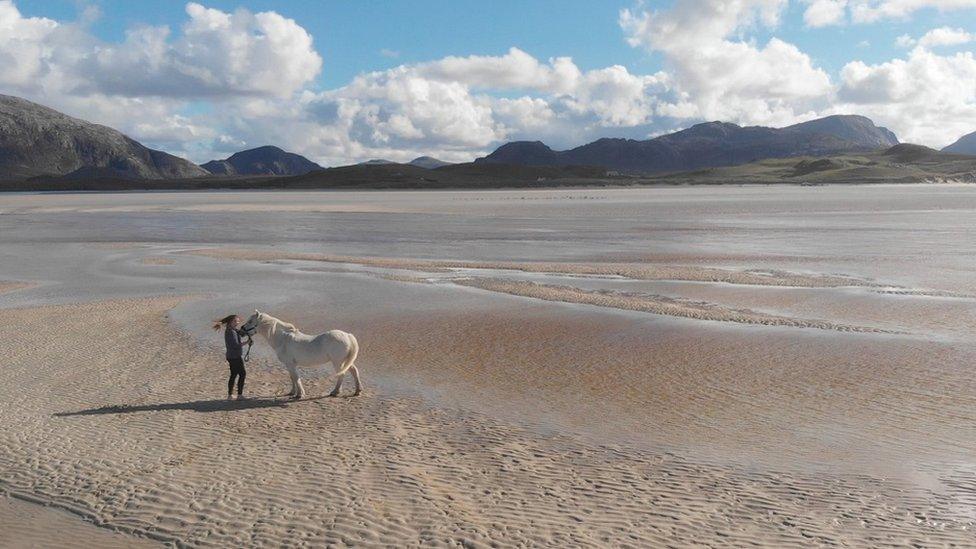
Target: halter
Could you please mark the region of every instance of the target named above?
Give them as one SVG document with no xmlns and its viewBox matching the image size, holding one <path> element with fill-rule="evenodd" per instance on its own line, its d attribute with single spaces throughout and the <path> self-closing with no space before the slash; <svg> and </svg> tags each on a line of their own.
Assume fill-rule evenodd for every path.
<svg viewBox="0 0 976 549">
<path fill-rule="evenodd" d="M 247 337 L 247 344 L 248 348 L 246 353 L 243 358 L 243 361 L 246 362 L 249 360 L 249 356 L 253 345 L 253 341 L 252 336 L 256 333 L 257 327 L 256 325 L 248 327 L 246 322 L 245 325 L 238 329 L 238 334 L 241 335 L 241 334 Z"/>
</svg>

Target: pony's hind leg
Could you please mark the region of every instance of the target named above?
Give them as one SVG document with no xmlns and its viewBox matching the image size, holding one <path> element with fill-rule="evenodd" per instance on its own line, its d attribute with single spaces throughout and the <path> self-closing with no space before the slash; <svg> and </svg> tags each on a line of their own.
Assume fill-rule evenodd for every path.
<svg viewBox="0 0 976 549">
<path fill-rule="evenodd" d="M 358 396 L 362 392 L 363 386 L 358 369 L 354 364 L 350 369 L 353 375 L 355 383 L 355 389 L 354 396 Z"/>
<path fill-rule="evenodd" d="M 343 382 L 344 375 L 339 375 L 337 378 L 336 383 L 333 390 L 328 396 L 335 397 L 339 396 L 341 387 Z"/>
</svg>

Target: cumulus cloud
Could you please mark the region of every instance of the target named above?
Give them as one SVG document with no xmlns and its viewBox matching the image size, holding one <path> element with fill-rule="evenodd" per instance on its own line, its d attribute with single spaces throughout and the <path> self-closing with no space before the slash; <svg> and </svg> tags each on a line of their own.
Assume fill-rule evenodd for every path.
<svg viewBox="0 0 976 549">
<path fill-rule="evenodd" d="M 813 27 L 819 27 L 836 24 L 843 22 L 845 18 L 847 0 L 807 0 L 808 6 L 804 13 L 804 20 L 807 25 Z"/>
<path fill-rule="evenodd" d="M 634 11 L 626 9 L 620 13 L 620 22 L 630 44 L 663 53 L 667 62 L 675 98 L 670 105 L 662 106 L 662 112 L 674 112 L 686 117 L 730 120 L 751 123 L 778 124 L 789 123 L 819 107 L 832 89 L 830 79 L 826 72 L 815 66 L 809 56 L 792 44 L 778 38 L 772 38 L 764 45 L 736 38 L 737 33 L 758 25 L 774 27 L 786 4 L 785 0 L 739 0 L 731 2 L 720 0 L 679 0 L 669 11 Z"/>
<path fill-rule="evenodd" d="M 902 140 L 939 146 L 947 144 L 959 136 L 971 132 L 976 125 L 976 59 L 971 52 L 962 52 L 951 55 L 940 55 L 922 47 L 917 47 L 911 51 L 906 59 L 894 59 L 885 63 L 869 64 L 859 61 L 850 62 L 841 69 L 841 86 L 838 96 L 838 108 L 859 112 L 890 124 Z"/>
<path fill-rule="evenodd" d="M 929 31 L 919 38 L 914 38 L 907 34 L 901 35 L 896 39 L 896 45 L 903 48 L 909 48 L 916 47 L 925 49 L 929 49 L 942 46 L 956 46 L 966 44 L 976 40 L 976 35 L 959 28 L 941 27 Z"/>
<path fill-rule="evenodd" d="M 60 28 L 57 22 L 46 18 L 24 18 L 11 0 L 0 0 L 0 84 L 13 89 L 26 89 L 42 75 L 46 72 L 46 65 L 50 55 L 46 44 Z"/>
<path fill-rule="evenodd" d="M 972 42 L 976 36 L 961 29 L 955 29 L 947 27 L 941 27 L 929 31 L 917 41 L 917 46 L 923 48 L 928 49 L 941 46 L 953 46 L 960 45 Z"/>
<path fill-rule="evenodd" d="M 322 59 L 313 47 L 311 36 L 294 21 L 272 12 L 252 13 L 245 10 L 227 13 L 190 2 L 186 6 L 187 21 L 176 38 L 168 27 L 144 26 L 128 30 L 121 44 L 102 43 L 75 25 L 62 25 L 48 18 L 24 18 L 10 0 L 0 0 L 0 85 L 22 88 L 33 85 L 70 87 L 73 93 L 99 93 L 129 97 L 157 96 L 186 98 L 235 95 L 267 95 L 286 96 L 300 89 L 315 78 L 321 69 Z"/>
<path fill-rule="evenodd" d="M 143 27 L 128 31 L 124 42 L 117 45 L 102 44 L 76 65 L 80 73 L 89 76 L 88 84 L 99 92 L 130 96 L 154 95 L 179 97 L 222 96 L 240 94 L 287 96 L 303 87 L 317 76 L 322 66 L 322 59 L 313 47 L 312 37 L 297 23 L 274 12 L 252 13 L 244 9 L 228 13 L 190 2 L 185 6 L 189 20 L 183 25 L 181 35 L 173 39 L 168 27 Z"/>
<path fill-rule="evenodd" d="M 932 9 L 947 11 L 976 8 L 976 0 L 806 0 L 807 6 L 804 15 L 805 22 L 810 26 L 815 27 L 843 23 L 849 20 L 855 23 L 872 23 L 886 19 L 906 19 L 919 10 Z"/>
<path fill-rule="evenodd" d="M 503 56 L 480 56 L 458 57 L 450 56 L 437 61 L 418 65 L 415 70 L 425 77 L 445 81 L 457 81 L 476 88 L 529 89 L 554 93 L 571 92 L 581 75 L 580 71 L 569 57 L 562 57 L 551 60 L 548 64 L 542 63 L 524 51 L 513 47 Z"/>
</svg>

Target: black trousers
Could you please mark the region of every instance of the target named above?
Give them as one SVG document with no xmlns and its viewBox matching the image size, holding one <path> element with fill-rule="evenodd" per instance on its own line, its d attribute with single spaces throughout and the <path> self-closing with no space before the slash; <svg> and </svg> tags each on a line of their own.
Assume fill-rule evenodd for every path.
<svg viewBox="0 0 976 549">
<path fill-rule="evenodd" d="M 237 357 L 239 358 L 227 358 L 230 368 L 230 376 L 228 382 L 228 394 L 232 393 L 236 377 L 237 382 L 237 392 L 238 396 L 242 395 L 246 374 L 243 358 Z"/>
</svg>

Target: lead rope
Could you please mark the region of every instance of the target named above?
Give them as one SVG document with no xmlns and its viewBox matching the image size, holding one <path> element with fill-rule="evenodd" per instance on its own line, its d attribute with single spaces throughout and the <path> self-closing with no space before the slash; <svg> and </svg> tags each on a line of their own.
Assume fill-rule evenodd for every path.
<svg viewBox="0 0 976 549">
<path fill-rule="evenodd" d="M 247 351 L 244 357 L 243 358 L 244 362 L 248 362 L 250 353 L 253 345 L 253 339 L 249 336 L 248 335 L 247 348 L 248 346 Z"/>
</svg>

